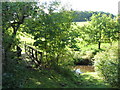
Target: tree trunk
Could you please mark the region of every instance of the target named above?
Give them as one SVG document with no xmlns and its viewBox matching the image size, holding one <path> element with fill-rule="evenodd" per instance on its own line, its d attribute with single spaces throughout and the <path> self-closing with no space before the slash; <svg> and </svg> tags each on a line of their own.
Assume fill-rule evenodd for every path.
<svg viewBox="0 0 120 90">
<path fill-rule="evenodd" d="M 59 55 L 58 53 L 56 60 L 57 66 L 58 64 L 59 59 Z"/>
<path fill-rule="evenodd" d="M 109 38 L 110 46 L 112 46 L 112 40 L 110 39 Z"/>
<path fill-rule="evenodd" d="M 99 40 L 98 42 L 98 49 L 101 49 L 100 45 L 101 47 L 101 42 Z"/>
<path fill-rule="evenodd" d="M 112 46 L 112 42 L 110 42 L 110 46 Z"/>
</svg>

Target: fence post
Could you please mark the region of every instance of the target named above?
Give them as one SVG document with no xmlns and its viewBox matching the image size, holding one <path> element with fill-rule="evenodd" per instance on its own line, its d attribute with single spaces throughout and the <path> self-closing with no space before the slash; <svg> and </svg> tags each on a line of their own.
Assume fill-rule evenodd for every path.
<svg viewBox="0 0 120 90">
<path fill-rule="evenodd" d="M 24 45 L 25 47 L 25 54 L 26 52 L 26 40 Z"/>
<path fill-rule="evenodd" d="M 42 53 L 41 51 L 40 57 L 40 61 L 42 64 Z"/>
<path fill-rule="evenodd" d="M 33 48 L 32 50 L 32 56 L 34 59 Z"/>
<path fill-rule="evenodd" d="M 36 62 L 38 59 L 37 56 L 38 58 L 37 53 L 37 49 L 35 52 Z"/>
<path fill-rule="evenodd" d="M 30 48 L 28 48 L 29 50 L 28 49 L 29 55 L 31 55 L 30 51 L 31 53 Z"/>
</svg>

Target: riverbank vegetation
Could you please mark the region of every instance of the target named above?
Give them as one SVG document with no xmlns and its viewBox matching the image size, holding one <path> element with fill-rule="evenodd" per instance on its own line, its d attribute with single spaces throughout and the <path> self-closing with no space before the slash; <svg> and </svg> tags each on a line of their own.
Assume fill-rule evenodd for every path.
<svg viewBox="0 0 120 90">
<path fill-rule="evenodd" d="M 27 64 L 25 59 L 24 57 L 24 61 L 22 60 L 21 59 L 18 63 L 14 60 L 18 60 L 14 57 L 10 57 L 12 58 L 9 58 L 11 65 L 10 63 L 8 67 L 7 65 L 7 72 L 3 74 L 3 88 L 112 88 L 111 85 L 110 85 L 104 81 L 105 80 L 101 78 L 96 74 L 98 73 L 92 72 L 84 73 L 80 75 L 77 74 L 73 72 L 68 68 L 64 66 L 59 66 L 57 65 L 50 69 L 40 69 L 32 68 L 25 65 Z M 10 53 L 10 55 L 15 55 L 14 53 Z M 12 68 L 9 68 L 10 67 Z"/>
<path fill-rule="evenodd" d="M 114 17 L 109 14 L 101 13 L 97 14 L 93 13 L 89 21 L 85 22 L 72 22 L 76 17 L 74 10 L 69 10 L 64 7 L 58 8 L 60 6 L 60 2 L 56 2 L 44 3 L 40 3 L 16 2 L 15 3 L 11 2 L 3 2 L 2 15 L 3 13 L 3 25 L 2 23 L 3 29 L 3 88 L 116 88 L 120 87 L 118 77 L 119 65 L 118 56 L 118 41 L 119 37 L 118 34 L 120 26 L 118 16 Z M 41 57 L 39 64 L 37 67 L 32 62 L 31 57 L 26 54 L 24 47 L 24 45 L 28 45 L 32 47 L 36 52 L 40 51 Z M 89 65 L 94 66 L 96 72 L 85 72 L 77 74 L 72 67 L 77 65 Z M 27 51 L 31 52 L 33 58 L 38 53 L 33 53 L 30 49 Z M 34 58 L 37 60 L 39 58 Z"/>
</svg>

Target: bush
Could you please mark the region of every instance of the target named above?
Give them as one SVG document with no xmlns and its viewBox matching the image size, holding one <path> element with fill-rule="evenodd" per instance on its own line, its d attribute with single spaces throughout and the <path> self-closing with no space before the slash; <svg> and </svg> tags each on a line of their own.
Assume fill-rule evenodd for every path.
<svg viewBox="0 0 120 90">
<path fill-rule="evenodd" d="M 58 65 L 54 64 L 54 66 L 52 68 L 54 71 L 64 76 L 69 78 L 73 76 L 75 74 L 66 66 L 62 65 Z"/>
<path fill-rule="evenodd" d="M 94 57 L 96 53 L 100 52 L 102 50 L 90 48 L 85 50 L 79 51 L 75 51 L 74 54 L 73 58 L 74 60 L 74 64 L 78 64 L 79 66 L 79 64 L 84 65 L 92 65 L 93 63 L 93 59 L 94 61 L 93 57 Z"/>
<path fill-rule="evenodd" d="M 118 59 L 118 50 L 117 46 L 115 46 L 108 49 L 108 50 L 97 53 L 94 58 L 95 59 L 94 64 L 96 73 L 97 71 L 99 75 L 100 75 L 113 86 L 118 86 L 119 85 L 118 82 L 118 62 L 119 64 Z"/>
</svg>

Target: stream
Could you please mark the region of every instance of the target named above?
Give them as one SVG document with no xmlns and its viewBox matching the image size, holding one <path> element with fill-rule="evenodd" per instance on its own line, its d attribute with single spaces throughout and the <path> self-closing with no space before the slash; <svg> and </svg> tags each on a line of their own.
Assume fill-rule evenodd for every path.
<svg viewBox="0 0 120 90">
<path fill-rule="evenodd" d="M 74 71 L 77 73 L 77 72 L 80 73 L 91 72 L 95 72 L 94 67 L 90 65 L 76 65 L 78 66 L 73 66 L 72 69 Z"/>
</svg>

